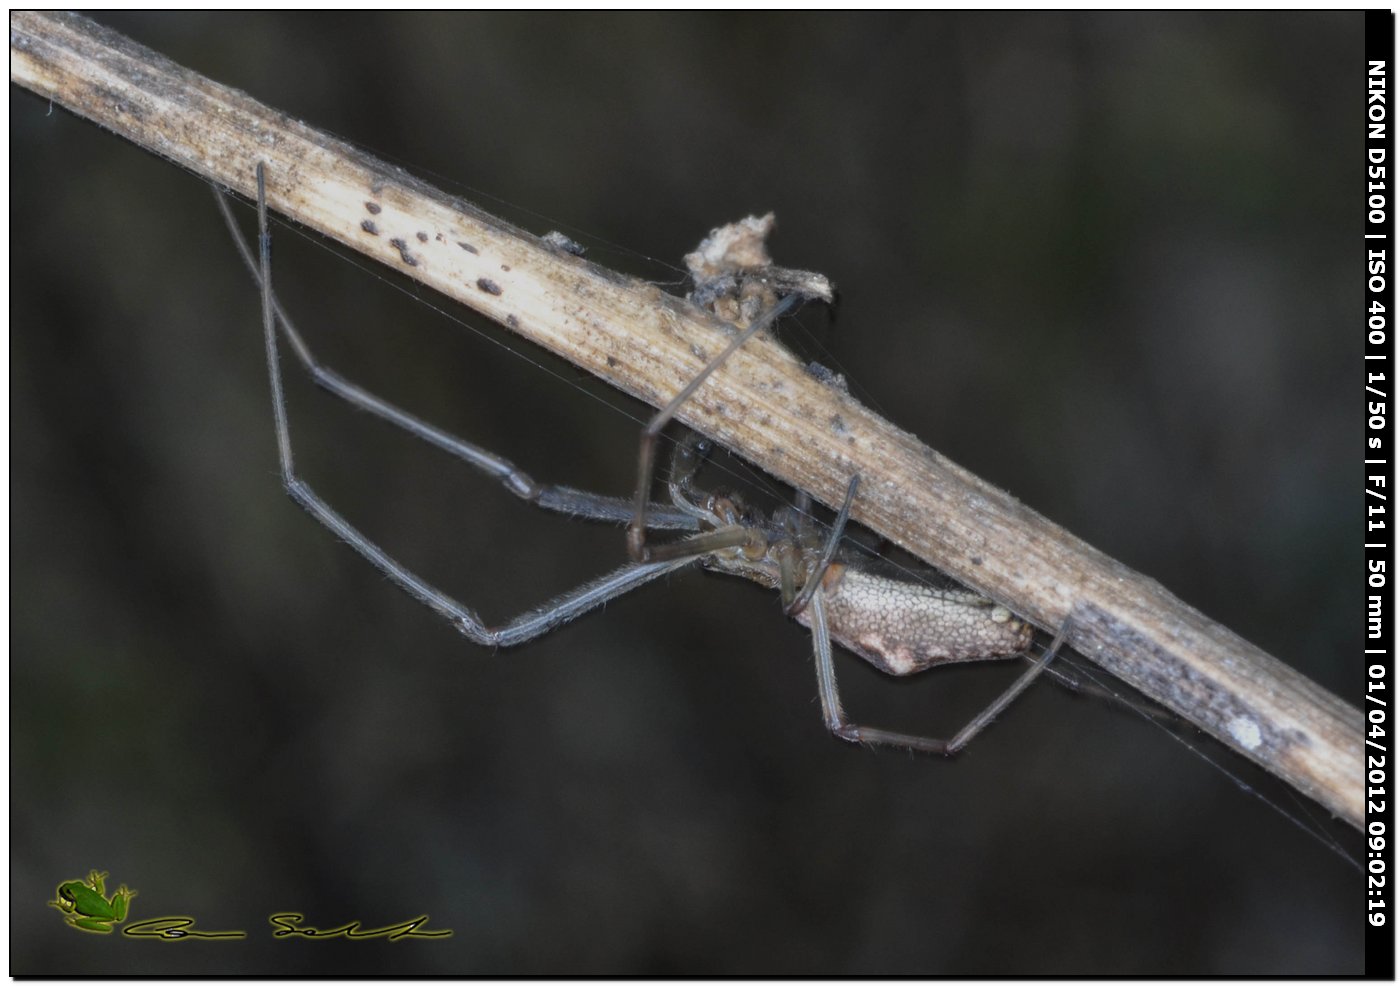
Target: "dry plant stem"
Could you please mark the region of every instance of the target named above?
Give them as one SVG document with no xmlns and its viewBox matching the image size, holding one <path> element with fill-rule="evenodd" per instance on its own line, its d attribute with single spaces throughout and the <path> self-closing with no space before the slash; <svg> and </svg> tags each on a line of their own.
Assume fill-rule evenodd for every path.
<svg viewBox="0 0 1400 986">
<path fill-rule="evenodd" d="M 839 505 L 853 474 L 862 478 L 852 517 L 1024 617 L 1052 631 L 1070 618 L 1068 643 L 1094 662 L 1182 715 L 1359 827 L 1363 810 L 1363 720 L 1360 712 L 1175 598 L 1159 584 L 1115 562 L 812 376 L 781 347 L 760 336 L 747 344 L 709 378 L 678 415 L 687 424 L 828 505 Z M 84 18 L 70 15 L 11 13 L 11 80 L 186 169 L 252 197 L 256 162 L 267 163 L 269 206 L 477 310 L 653 406 L 663 406 L 730 338 L 718 320 L 654 287 L 569 255 L 364 153 L 184 68 Z"/>
</svg>

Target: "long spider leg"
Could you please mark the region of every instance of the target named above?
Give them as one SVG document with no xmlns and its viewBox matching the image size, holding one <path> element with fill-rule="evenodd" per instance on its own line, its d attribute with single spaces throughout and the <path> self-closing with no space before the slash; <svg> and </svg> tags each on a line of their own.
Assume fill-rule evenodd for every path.
<svg viewBox="0 0 1400 986">
<path fill-rule="evenodd" d="M 679 409 L 717 368 L 752 337 L 795 307 L 800 296 L 792 294 L 784 297 L 753 321 L 751 325 L 740 333 L 651 419 L 641 435 L 638 462 L 638 485 L 635 497 L 633 516 L 628 528 L 627 537 L 629 555 L 634 561 L 643 562 L 652 557 L 646 543 L 646 532 L 649 526 L 650 492 L 654 478 L 655 446 L 660 433 Z"/>
<path fill-rule="evenodd" d="M 511 646 L 538 636 L 638 586 L 698 561 L 697 555 L 656 563 L 628 565 L 525 613 L 497 628 L 488 627 L 473 611 L 425 582 L 342 518 L 309 485 L 296 476 L 280 366 L 271 281 L 270 235 L 267 224 L 264 169 L 261 163 L 257 167 L 259 218 L 259 260 L 263 329 L 282 479 L 286 492 L 324 526 L 335 533 L 406 592 L 446 618 L 471 640 L 484 645 Z"/>
<path fill-rule="evenodd" d="M 1150 719 L 1166 728 L 1184 733 L 1193 728 L 1189 722 L 1169 710 L 1121 693 L 1092 680 L 1087 680 L 1080 676 L 1087 673 L 1080 667 L 1072 671 L 1064 665 L 1058 668 L 1048 668 L 1046 674 L 1058 686 L 1077 695 L 1100 700 Z M 1032 661 L 1037 659 L 1026 653 L 1025 660 Z"/>
<path fill-rule="evenodd" d="M 1001 694 L 971 720 L 949 741 L 857 725 L 848 720 L 841 706 L 823 597 L 818 593 L 812 597 L 808 610 L 811 617 L 819 695 L 826 727 L 838 738 L 855 743 L 890 746 L 921 752 L 951 756 L 959 751 L 987 726 L 1044 671 L 1057 654 L 1064 641 L 1069 624 L 1067 620 L 1046 651 Z"/>
<path fill-rule="evenodd" d="M 858 474 L 851 478 L 844 501 L 832 525 L 821 556 L 817 564 L 813 566 L 802 589 L 785 608 L 785 615 L 793 616 L 799 613 L 808 606 L 836 552 L 849 517 L 853 502 L 857 492 L 860 478 Z M 805 522 L 806 516 L 804 512 L 803 517 Z"/>
<path fill-rule="evenodd" d="M 277 323 L 298 361 L 317 385 L 343 400 L 394 425 L 464 461 L 501 482 L 514 495 L 544 509 L 586 519 L 623 524 L 634 519 L 634 504 L 627 498 L 607 496 L 560 485 L 540 484 L 505 458 L 448 433 L 368 391 L 320 363 L 274 294 L 270 302 Z M 261 286 L 263 279 L 260 266 L 247 243 L 228 204 L 227 193 L 211 185 L 217 205 L 246 268 Z M 697 531 L 700 523 L 686 512 L 670 506 L 657 506 L 649 520 L 654 529 Z"/>
</svg>

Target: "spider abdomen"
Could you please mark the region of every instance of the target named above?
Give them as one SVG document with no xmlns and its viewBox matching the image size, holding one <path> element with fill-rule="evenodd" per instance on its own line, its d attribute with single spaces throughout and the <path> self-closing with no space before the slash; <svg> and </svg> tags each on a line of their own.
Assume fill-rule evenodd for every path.
<svg viewBox="0 0 1400 986">
<path fill-rule="evenodd" d="M 1026 651 L 1031 643 L 1033 628 L 999 605 L 969 590 L 945 589 L 870 574 L 841 565 L 832 565 L 822 588 L 831 638 L 890 675 L 906 675 L 943 663 L 1010 658 Z"/>
</svg>

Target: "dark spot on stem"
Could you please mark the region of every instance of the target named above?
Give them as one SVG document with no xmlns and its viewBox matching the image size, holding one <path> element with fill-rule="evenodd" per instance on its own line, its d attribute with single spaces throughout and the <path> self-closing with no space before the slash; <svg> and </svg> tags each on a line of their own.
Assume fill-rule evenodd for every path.
<svg viewBox="0 0 1400 986">
<path fill-rule="evenodd" d="M 403 262 L 410 266 L 418 266 L 418 261 L 409 252 L 405 241 L 400 238 L 394 238 L 390 242 L 400 253 Z"/>
<path fill-rule="evenodd" d="M 504 272 L 509 272 L 511 269 L 510 265 L 502 264 L 500 269 Z"/>
<path fill-rule="evenodd" d="M 376 225 L 373 221 L 366 219 L 360 225 L 361 229 L 367 233 L 377 236 L 379 232 Z"/>
<path fill-rule="evenodd" d="M 814 360 L 808 364 L 805 369 L 810 376 L 842 392 L 848 392 L 848 385 L 843 375 L 828 368 Z"/>
<path fill-rule="evenodd" d="M 513 314 L 507 316 L 506 321 L 507 326 L 514 330 L 519 330 L 520 326 L 518 318 Z"/>
<path fill-rule="evenodd" d="M 461 248 L 470 253 L 477 254 L 478 250 L 470 244 L 459 240 L 458 244 Z"/>
<path fill-rule="evenodd" d="M 429 240 L 429 235 L 425 232 L 421 231 L 416 234 L 418 240 L 423 243 L 427 243 Z"/>
<path fill-rule="evenodd" d="M 364 204 L 367 211 L 374 215 L 378 215 L 382 211 L 382 207 L 378 204 L 372 201 L 366 201 Z"/>
<path fill-rule="evenodd" d="M 477 280 L 476 284 L 479 289 L 489 294 L 499 296 L 503 291 L 495 282 L 483 277 Z"/>
</svg>

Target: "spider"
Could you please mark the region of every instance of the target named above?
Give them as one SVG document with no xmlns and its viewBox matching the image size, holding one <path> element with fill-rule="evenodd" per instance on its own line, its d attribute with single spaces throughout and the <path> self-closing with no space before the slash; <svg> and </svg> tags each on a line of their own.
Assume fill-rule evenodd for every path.
<svg viewBox="0 0 1400 986">
<path fill-rule="evenodd" d="M 824 539 L 810 521 L 811 498 L 799 492 L 796 504 L 763 516 L 736 494 L 699 490 L 694 479 L 713 446 L 695 435 L 679 442 L 670 458 L 666 503 L 651 501 L 657 438 L 682 405 L 737 348 L 796 307 L 800 293 L 785 294 L 755 318 L 648 423 L 641 436 L 636 497 L 629 500 L 536 481 L 505 458 L 452 435 L 369 392 L 319 363 L 273 294 L 264 166 L 256 169 L 259 240 L 256 258 L 242 235 L 222 190 L 215 186 L 214 196 L 239 252 L 261 291 L 263 329 L 282 482 L 290 497 L 403 590 L 451 622 L 465 637 L 482 646 L 507 647 L 524 643 L 657 578 L 694 566 L 745 578 L 779 591 L 785 614 L 811 628 L 823 722 L 834 736 L 850 742 L 950 755 L 963 748 L 1046 669 L 1064 641 L 1064 628 L 1045 651 L 1003 692 L 950 739 L 938 739 L 859 725 L 849 720 L 841 706 L 833 658 L 833 640 L 888 674 L 905 675 L 942 663 L 1028 657 L 1034 628 L 994 602 L 966 589 L 942 589 L 872 573 L 862 559 L 842 547 L 842 536 L 860 485 L 854 475 L 835 519 Z M 492 476 L 515 495 L 543 509 L 583 519 L 626 524 L 630 563 L 493 628 L 474 611 L 423 580 L 350 524 L 296 473 L 283 391 L 278 340 L 278 328 L 295 357 L 318 385 L 354 406 L 391 423 Z M 648 536 L 659 531 L 681 532 L 676 539 L 653 543 Z"/>
</svg>

